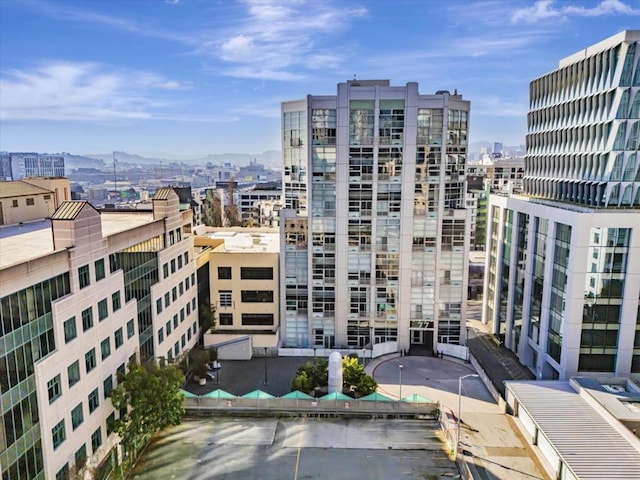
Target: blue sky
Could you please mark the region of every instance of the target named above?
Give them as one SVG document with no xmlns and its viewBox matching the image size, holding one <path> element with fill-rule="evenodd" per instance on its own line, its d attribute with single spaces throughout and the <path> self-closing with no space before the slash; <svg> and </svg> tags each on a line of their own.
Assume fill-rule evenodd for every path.
<svg viewBox="0 0 640 480">
<path fill-rule="evenodd" d="M 118 150 L 142 154 L 166 153 L 186 156 L 213 153 L 255 153 L 280 148 L 280 101 L 300 99 L 309 94 L 336 94 L 336 83 L 351 79 L 390 79 L 393 86 L 418 81 L 421 94 L 443 89 L 456 90 L 472 103 L 470 141 L 502 141 L 507 145 L 524 143 L 529 81 L 556 68 L 560 59 L 625 29 L 640 28 L 640 0 L 390 0 L 78 0 L 0 0 L 0 150 L 85 153 L 103 153 Z"/>
</svg>

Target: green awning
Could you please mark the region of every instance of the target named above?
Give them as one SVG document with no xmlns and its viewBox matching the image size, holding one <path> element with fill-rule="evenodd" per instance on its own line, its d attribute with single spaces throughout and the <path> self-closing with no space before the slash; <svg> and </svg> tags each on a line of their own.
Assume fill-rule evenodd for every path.
<svg viewBox="0 0 640 480">
<path fill-rule="evenodd" d="M 274 396 L 266 392 L 260 390 L 256 390 L 242 396 L 241 398 L 265 399 L 271 399 L 275 398 Z"/>
<path fill-rule="evenodd" d="M 295 400 L 304 399 L 313 399 L 314 397 L 300 391 L 296 390 L 296 391 L 291 392 L 284 395 L 279 398 L 286 399 L 297 399 Z"/>
<path fill-rule="evenodd" d="M 181 389 L 180 391 L 184 396 L 186 398 L 198 398 L 199 396 L 193 393 L 186 390 Z"/>
<path fill-rule="evenodd" d="M 236 396 L 232 394 L 221 389 L 218 389 L 203 395 L 201 396 L 207 398 L 229 399 L 233 399 L 237 398 Z"/>
<path fill-rule="evenodd" d="M 414 403 L 437 403 L 432 400 L 418 394 L 414 394 L 411 396 L 402 398 L 401 401 L 405 402 Z"/>
<path fill-rule="evenodd" d="M 373 401 L 392 402 L 396 400 L 376 392 L 373 393 L 368 395 L 360 398 L 360 400 L 365 401 Z"/>
<path fill-rule="evenodd" d="M 350 401 L 355 399 L 350 397 L 339 392 L 334 392 L 319 398 L 321 399 L 318 400 L 346 400 Z"/>
</svg>

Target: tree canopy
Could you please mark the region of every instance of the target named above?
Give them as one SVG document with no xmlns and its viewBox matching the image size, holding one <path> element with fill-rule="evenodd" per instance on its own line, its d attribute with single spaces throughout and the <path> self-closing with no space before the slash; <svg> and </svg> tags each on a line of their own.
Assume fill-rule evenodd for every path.
<svg viewBox="0 0 640 480">
<path fill-rule="evenodd" d="M 343 358 L 342 363 L 344 386 L 356 392 L 359 397 L 373 393 L 377 390 L 377 384 L 373 378 L 364 372 L 364 366 L 359 363 L 357 356 L 351 355 Z M 328 385 L 328 361 L 325 359 L 319 359 L 314 362 L 307 362 L 298 369 L 297 373 L 292 382 L 291 390 L 299 390 L 305 392 L 311 392 L 317 387 L 324 387 Z"/>
<path fill-rule="evenodd" d="M 183 394 L 179 391 L 185 379 L 180 369 L 174 365 L 159 365 L 154 364 L 142 365 L 130 363 L 126 374 L 119 376 L 117 388 L 112 391 L 110 396 L 113 406 L 121 411 L 121 417 L 115 421 L 114 430 L 120 436 L 122 445 L 126 455 L 135 455 L 148 439 L 158 432 L 171 425 L 178 425 L 184 412 L 183 403 Z"/>
</svg>

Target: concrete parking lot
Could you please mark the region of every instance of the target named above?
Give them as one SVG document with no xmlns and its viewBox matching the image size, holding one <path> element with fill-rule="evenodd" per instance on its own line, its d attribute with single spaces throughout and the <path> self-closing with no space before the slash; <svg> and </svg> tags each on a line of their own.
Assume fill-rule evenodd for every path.
<svg viewBox="0 0 640 480">
<path fill-rule="evenodd" d="M 369 480 L 440 480 L 456 478 L 457 469 L 449 459 L 436 422 L 415 420 L 294 419 L 256 418 L 214 418 L 188 419 L 181 425 L 171 429 L 154 441 L 135 470 L 133 477 L 140 480 L 171 479 L 203 480 L 208 479 L 224 480 L 341 479 L 365 478 Z"/>
</svg>

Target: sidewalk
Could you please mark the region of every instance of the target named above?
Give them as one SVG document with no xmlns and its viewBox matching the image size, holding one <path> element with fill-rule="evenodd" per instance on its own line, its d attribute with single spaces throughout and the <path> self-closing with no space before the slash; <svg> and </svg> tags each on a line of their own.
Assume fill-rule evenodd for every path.
<svg viewBox="0 0 640 480">
<path fill-rule="evenodd" d="M 458 397 L 459 378 L 475 372 L 468 362 L 448 357 L 441 359 L 434 357 L 401 356 L 395 354 L 372 360 L 366 366 L 366 370 L 378 383 L 380 392 L 396 399 L 400 393 L 400 365 L 402 365 L 402 398 L 416 393 L 439 402 L 453 420 L 449 434 L 454 444 L 457 430 L 458 401 L 461 408 L 462 428 L 460 432 L 461 456 L 472 472 L 474 479 L 491 480 L 549 480 L 534 454 L 520 434 L 511 417 L 503 413 L 493 399 L 480 379 L 476 377 L 466 377 L 462 384 L 462 396 Z"/>
</svg>

